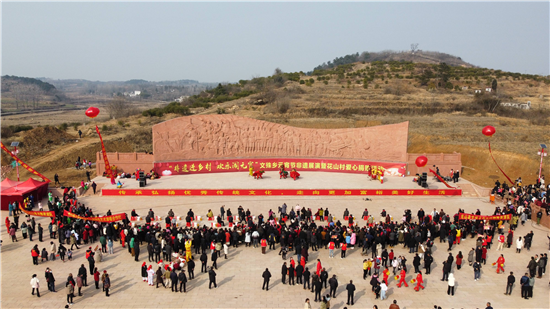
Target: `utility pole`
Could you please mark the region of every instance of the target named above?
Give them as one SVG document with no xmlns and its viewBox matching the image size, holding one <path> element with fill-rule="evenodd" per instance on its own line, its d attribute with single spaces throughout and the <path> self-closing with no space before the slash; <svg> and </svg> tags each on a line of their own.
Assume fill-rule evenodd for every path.
<svg viewBox="0 0 550 309">
<path fill-rule="evenodd" d="M 540 162 L 539 171 L 539 175 L 538 179 L 540 184 L 541 174 L 542 170 L 543 158 L 547 156 L 547 150 L 546 152 L 547 146 L 544 144 L 540 144 L 541 149 L 538 153 L 540 156 L 541 157 Z"/>
</svg>

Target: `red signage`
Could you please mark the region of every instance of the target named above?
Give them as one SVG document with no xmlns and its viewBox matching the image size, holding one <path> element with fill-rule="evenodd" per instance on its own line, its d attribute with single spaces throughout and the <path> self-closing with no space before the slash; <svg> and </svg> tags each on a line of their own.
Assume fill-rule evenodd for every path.
<svg viewBox="0 0 550 309">
<path fill-rule="evenodd" d="M 269 158 L 261 159 L 240 159 L 218 160 L 183 161 L 173 162 L 158 162 L 154 163 L 155 172 L 165 176 L 204 173 L 233 172 L 248 172 L 250 166 L 253 166 L 253 170 L 277 171 L 282 164 L 289 171 L 295 167 L 298 172 L 305 171 L 339 172 L 342 173 L 362 173 L 367 174 L 369 169 L 375 172 L 380 170 L 384 171 L 384 176 L 403 176 L 406 171 L 406 163 L 384 162 L 378 162 L 355 160 L 315 159 Z"/>
<path fill-rule="evenodd" d="M 486 216 L 478 215 L 474 215 L 470 214 L 460 213 L 459 216 L 459 220 L 511 220 L 512 216 L 512 214 L 502 215 Z"/>
<path fill-rule="evenodd" d="M 102 189 L 102 195 L 115 196 L 213 196 L 311 196 L 332 196 L 374 196 L 378 195 L 385 196 L 444 196 L 462 195 L 462 190 L 457 189 L 445 190 L 423 190 L 419 189 L 409 190 L 393 190 L 389 189 L 383 190 L 372 190 L 351 189 L 347 190 L 337 189 L 333 190 L 329 189 L 318 189 L 314 190 L 310 189 L 258 189 L 254 190 L 232 189 L 209 189 L 205 190 L 195 189 L 160 189 L 156 190 L 148 189 Z"/>
<path fill-rule="evenodd" d="M 26 210 L 23 208 L 21 203 L 19 203 L 19 206 L 20 210 L 29 215 L 41 217 L 55 217 L 55 211 L 30 211 Z"/>
<path fill-rule="evenodd" d="M 109 216 L 99 217 L 85 217 L 79 216 L 66 210 L 64 210 L 64 216 L 68 217 L 73 218 L 91 221 L 104 222 L 111 222 L 120 221 L 126 218 L 126 214 L 123 213 Z"/>
</svg>

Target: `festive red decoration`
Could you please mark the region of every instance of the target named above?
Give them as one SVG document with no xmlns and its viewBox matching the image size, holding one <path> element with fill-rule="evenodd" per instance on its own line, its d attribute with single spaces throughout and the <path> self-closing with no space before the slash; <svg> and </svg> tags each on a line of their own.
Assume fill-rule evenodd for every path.
<svg viewBox="0 0 550 309">
<path fill-rule="evenodd" d="M 487 126 L 483 128 L 482 133 L 483 134 L 486 136 L 487 136 L 491 137 L 496 131 L 494 127 L 492 126 Z"/>
<path fill-rule="evenodd" d="M 418 167 L 422 167 L 426 166 L 426 165 L 428 162 L 428 158 L 425 156 L 419 156 L 415 161 L 415 163 Z"/>
<path fill-rule="evenodd" d="M 86 111 L 85 113 L 87 117 L 93 118 L 97 117 L 100 111 L 98 108 L 94 107 L 89 107 Z"/>
</svg>

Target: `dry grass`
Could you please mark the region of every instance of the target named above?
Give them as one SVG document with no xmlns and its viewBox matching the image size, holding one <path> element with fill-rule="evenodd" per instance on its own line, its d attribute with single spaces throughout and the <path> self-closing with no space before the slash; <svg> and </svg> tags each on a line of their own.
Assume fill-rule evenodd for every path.
<svg viewBox="0 0 550 309">
<path fill-rule="evenodd" d="M 365 127 L 410 121 L 409 152 L 462 152 L 464 177 L 482 186 L 490 186 L 497 178 L 504 179 L 488 154 L 487 141 L 491 141 L 496 160 L 512 179 L 520 176 L 527 182 L 533 182 L 538 172 L 538 144 L 550 141 L 550 133 L 547 126 L 541 125 L 550 109 L 550 98 L 545 83 L 502 78 L 498 80 L 498 93 L 509 98 L 510 102 L 531 102 L 538 120 L 532 121 L 527 114 L 521 119 L 516 118 L 522 111 L 512 110 L 504 117 L 482 112 L 474 105 L 473 89 L 485 89 L 485 82 L 470 81 L 470 90 L 457 91 L 427 90 L 414 80 L 396 78 L 370 81 L 367 89 L 353 80 L 348 86 L 347 79 L 340 80 L 333 75 L 326 85 L 321 81 L 316 81 L 311 87 L 288 81 L 283 87 L 270 90 L 268 96 L 272 102 L 261 107 L 252 104 L 261 94 L 228 102 L 213 104 L 211 108 L 200 112 L 200 114 L 215 114 L 219 107 L 236 115 L 280 123 L 297 127 L 327 129 Z M 107 142 L 108 151 L 130 152 L 135 151 L 152 151 L 150 132 L 152 125 L 178 116 L 149 117 L 135 116 L 122 119 L 127 126 L 123 127 L 103 115 L 91 121 L 84 116 L 83 110 L 2 117 L 2 124 L 58 125 L 64 122 L 82 122 L 81 128 L 86 137 L 77 145 L 54 143 L 45 147 L 43 156 L 29 159 L 28 163 L 50 177 L 57 172 L 75 185 L 80 182 L 83 172 L 71 169 L 77 156 L 95 159 L 95 152 L 99 151 L 99 145 L 93 129 L 96 123 L 101 128 L 104 124 L 110 129 L 102 133 Z M 481 130 L 486 124 L 497 127 L 497 132 L 491 140 L 481 134 Z M 453 81 L 453 85 L 467 86 L 467 80 Z M 70 126 L 66 134 L 77 137 L 76 131 Z M 281 113 L 280 106 L 284 103 L 290 107 L 285 113 Z M 368 67 L 369 63 L 357 65 L 356 70 Z M 2 154 L 3 164 L 12 160 Z"/>
</svg>

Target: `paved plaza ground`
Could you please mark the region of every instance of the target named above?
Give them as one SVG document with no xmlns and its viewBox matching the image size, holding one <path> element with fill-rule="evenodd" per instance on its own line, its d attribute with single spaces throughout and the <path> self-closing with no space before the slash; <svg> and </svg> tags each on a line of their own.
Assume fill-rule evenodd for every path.
<svg viewBox="0 0 550 309">
<path fill-rule="evenodd" d="M 93 278 L 88 277 L 89 286 L 83 289 L 83 297 L 75 297 L 73 308 L 303 308 L 304 299 L 312 299 L 312 308 L 319 308 L 320 304 L 313 302 L 314 294 L 298 286 L 288 286 L 281 283 L 281 266 L 283 261 L 276 250 L 262 256 L 260 248 L 230 248 L 228 260 L 218 259 L 217 281 L 219 288 L 208 290 L 208 274 L 200 274 L 200 262 L 195 271 L 195 279 L 187 283 L 188 293 L 173 293 L 168 289 L 150 287 L 141 280 L 140 265 L 148 259 L 145 244 L 141 248 L 139 262 L 135 262 L 128 252 L 116 242 L 114 255 L 104 255 L 103 262 L 95 264 L 101 272 L 108 269 L 112 282 L 111 297 L 107 297 L 93 286 Z M 359 249 L 349 250 L 346 259 L 340 259 L 338 250 L 334 259 L 328 259 L 328 250 L 323 249 L 310 253 L 308 267 L 313 270 L 318 257 L 331 276 L 336 273 L 339 283 L 336 298 L 331 300 L 331 308 L 340 309 L 346 306 L 346 295 L 345 286 L 351 278 L 356 286 L 355 305 L 347 308 L 388 308 L 394 298 L 401 308 L 433 308 L 434 304 L 446 308 L 484 308 L 487 301 L 491 302 L 494 308 L 549 308 L 549 276 L 547 272 L 542 279 L 535 279 L 534 298 L 527 300 L 521 298 L 519 284 L 515 285 L 512 296 L 504 296 L 507 272 L 514 271 L 517 284 L 533 254 L 548 253 L 547 229 L 528 221 L 524 226 L 518 226 L 514 239 L 533 230 L 535 234 L 531 251 L 522 250 L 521 254 L 516 254 L 514 245 L 497 254 L 495 245 L 488 253 L 487 265 L 483 265 L 481 281 L 474 281 L 473 269 L 466 264 L 461 270 L 453 269 L 456 279 L 455 297 L 448 296 L 446 282 L 441 282 L 442 261 L 448 256 L 446 243 L 435 242 L 432 275 L 424 275 L 426 290 L 415 292 L 411 284 L 406 288 L 397 288 L 394 279 L 390 277 L 387 301 L 375 300 L 368 281 L 362 280 L 362 257 Z M 118 197 L 85 196 L 79 200 L 98 214 L 103 214 L 109 209 L 114 213 L 125 212 L 129 214 L 132 209 L 143 215 L 151 208 L 163 217 L 171 208 L 178 215 L 184 215 L 191 207 L 196 214 L 205 215 L 209 208 L 217 213 L 221 204 L 235 212 L 240 204 L 254 214 L 267 214 L 270 208 L 275 211 L 284 202 L 293 207 L 298 204 L 316 211 L 319 207 L 327 208 L 340 219 L 345 208 L 358 217 L 366 207 L 371 214 L 378 214 L 384 209 L 396 218 L 400 218 L 404 209 L 410 208 L 414 215 L 421 206 L 428 212 L 436 208 L 454 214 L 458 208 L 463 208 L 469 213 L 479 208 L 483 214 L 492 214 L 494 207 L 486 198 L 456 197 L 371 197 L 373 201 L 366 201 L 359 197 L 223 197 L 212 196 L 182 197 Z M 45 262 L 37 266 L 32 265 L 30 250 L 38 241 L 23 240 L 18 232 L 19 243 L 12 243 L 2 223 L 1 234 L 3 242 L 0 255 L 2 269 L 1 308 L 63 308 L 66 303 L 65 283 L 68 273 L 76 275 L 81 264 L 89 266 L 84 257 L 86 245 L 75 251 L 73 261 L 63 263 L 59 260 Z M 57 293 L 48 292 L 44 276 L 45 267 L 50 267 L 55 275 Z M 400 245 L 394 248 L 396 256 L 403 254 L 407 257 L 409 270 L 407 281 L 415 277 L 412 265 L 413 255 Z M 41 299 L 31 295 L 30 281 L 32 274 L 37 274 L 41 284 Z M 496 274 L 496 269 L 491 266 L 501 252 L 506 258 L 506 274 Z M 267 266 L 271 270 L 272 278 L 269 292 L 261 290 L 262 273 Z M 465 257 L 475 241 L 469 238 L 452 250 L 454 257 L 460 249 Z M 49 249 L 48 218 L 37 218 L 37 222 L 45 226 L 45 240 L 38 245 Z M 7 211 L 2 211 L 3 219 L 7 216 Z M 358 224 L 363 225 L 365 221 L 359 220 Z M 249 184 L 238 184 L 245 188 Z M 323 290 L 324 296 L 329 290 Z"/>
</svg>

